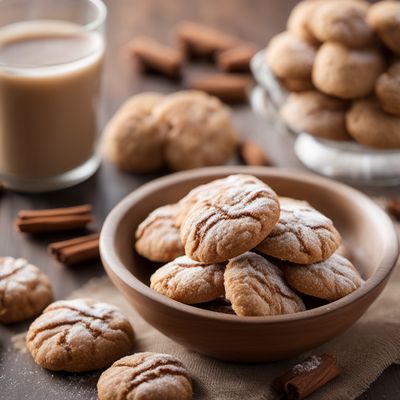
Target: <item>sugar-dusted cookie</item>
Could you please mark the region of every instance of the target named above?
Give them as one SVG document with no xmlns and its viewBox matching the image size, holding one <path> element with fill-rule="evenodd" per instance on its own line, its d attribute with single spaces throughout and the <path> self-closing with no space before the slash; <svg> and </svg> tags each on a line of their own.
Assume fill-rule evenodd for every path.
<svg viewBox="0 0 400 400">
<path fill-rule="evenodd" d="M 158 124 L 165 137 L 164 157 L 169 167 L 173 170 L 182 170 L 206 166 L 225 164 L 233 155 L 237 145 L 237 134 L 233 126 L 229 110 L 220 100 L 203 92 L 195 91 L 183 91 L 171 95 L 157 107 L 154 112 Z"/>
<path fill-rule="evenodd" d="M 35 320 L 29 328 L 26 340 L 27 346 L 35 362 L 46 369 L 57 371 L 82 372 L 107 367 L 116 360 L 130 352 L 133 346 L 134 334 L 128 319 L 114 306 L 104 303 L 95 302 L 89 299 L 74 299 L 76 300 L 58 301 L 53 303 L 44 310 L 42 315 Z"/>
<path fill-rule="evenodd" d="M 389 70 L 381 75 L 376 82 L 375 87 L 375 93 L 379 101 L 381 108 L 388 113 L 395 115 L 400 116 L 400 62 L 395 62 L 389 69 Z"/>
<path fill-rule="evenodd" d="M 346 112 L 349 106 L 347 101 L 331 97 L 317 91 L 308 91 L 300 93 L 294 93 L 290 94 L 280 111 L 281 116 L 292 129 L 297 132 L 306 132 L 314 136 L 326 139 L 337 140 L 342 141 L 347 140 L 351 140 L 346 128 Z"/>
<path fill-rule="evenodd" d="M 301 264 L 307 264 L 324 260 L 331 256 L 339 247 L 341 240 L 340 235 L 334 226 L 331 220 L 313 208 L 305 205 L 292 203 L 282 203 L 279 221 L 270 234 L 257 247 L 258 250 L 268 255 L 279 259 Z"/>
<path fill-rule="evenodd" d="M 316 48 L 311 44 L 295 36 L 288 32 L 283 32 L 271 39 L 268 45 L 266 56 L 268 65 L 277 77 L 284 79 L 294 79 L 305 80 L 310 79 L 313 65 L 316 53 Z"/>
<path fill-rule="evenodd" d="M 163 163 L 163 147 L 164 139 L 153 116 L 153 108 L 162 101 L 165 96 L 157 93 L 143 93 L 134 96 L 124 103 L 107 125 L 103 135 L 102 150 L 104 155 L 121 169 L 132 172 L 146 172 L 159 169 Z"/>
<path fill-rule="evenodd" d="M 380 38 L 388 48 L 400 56 L 400 3 L 396 0 L 390 0 L 388 1 L 381 1 L 374 4 L 370 7 L 367 18 L 369 23 L 376 32 Z"/>
<path fill-rule="evenodd" d="M 251 178 L 245 182 L 241 177 L 237 179 L 233 176 L 229 178 L 230 184 L 219 191 L 213 196 L 198 202 L 191 208 L 181 226 L 181 237 L 185 250 L 185 254 L 193 259 L 207 263 L 215 263 L 224 261 L 237 256 L 253 248 L 263 240 L 273 229 L 279 218 L 279 203 L 275 192 L 267 185 L 255 178 Z"/>
<path fill-rule="evenodd" d="M 328 42 L 322 45 L 319 49 L 316 56 L 312 74 L 313 83 L 318 89 L 327 94 L 341 98 L 348 99 L 366 96 L 373 91 L 376 80 L 384 70 L 385 64 L 382 56 L 378 50 L 372 49 L 350 49 L 340 43 Z"/>
<path fill-rule="evenodd" d="M 194 304 L 206 302 L 216 299 L 224 295 L 224 286 L 223 277 L 225 268 L 225 264 L 207 264 L 195 261 L 186 256 L 182 256 L 158 269 L 150 278 L 150 287 L 159 293 L 177 301 L 187 304 Z"/>
<path fill-rule="evenodd" d="M 97 384 L 98 396 L 99 400 L 188 400 L 192 399 L 192 385 L 190 375 L 188 371 L 180 361 L 171 355 L 147 352 L 127 356 L 115 362 L 112 366 L 102 373 Z"/>
<path fill-rule="evenodd" d="M 224 274 L 226 298 L 231 301 L 232 307 L 238 316 L 261 316 L 287 314 L 306 310 L 304 304 L 300 297 L 288 287 L 283 278 L 283 272 L 276 266 L 258 254 L 248 252 L 229 261 Z"/>
<path fill-rule="evenodd" d="M 144 257 L 153 261 L 160 262 L 168 262 L 184 254 L 184 249 L 180 237 L 180 230 L 176 223 L 176 219 L 180 208 L 178 204 L 173 204 L 160 207 L 151 212 L 139 226 L 136 231 L 135 236 L 135 247 L 137 252 Z"/>
<path fill-rule="evenodd" d="M 319 4 L 313 12 L 310 19 L 309 25 L 314 36 L 321 42 L 338 42 L 350 47 L 364 47 L 373 44 L 374 40 L 374 32 L 368 24 L 366 18 L 369 6 L 368 2 L 352 0 L 343 1 L 341 0 L 329 0 Z"/>
<path fill-rule="evenodd" d="M 369 98 L 359 100 L 354 102 L 346 117 L 348 131 L 353 138 L 362 145 L 374 148 L 389 149 L 400 148 L 400 116 L 391 115 L 382 110 L 377 100 L 373 98 Z"/>
<path fill-rule="evenodd" d="M 349 294 L 362 285 L 363 281 L 359 273 L 349 260 L 339 255 L 335 254 L 326 260 L 321 262 L 308 265 L 295 265 L 289 264 L 284 266 L 284 270 L 285 278 L 289 285 L 299 292 L 312 296 L 330 301 L 334 301 Z"/>
<path fill-rule="evenodd" d="M 5 257 L 0 257 L 0 322 L 5 323 L 12 323 L 21 321 L 38 315 L 52 300 L 53 296 L 51 284 L 47 276 L 43 273 L 35 266 L 31 264 L 26 260 L 21 258 Z"/>
</svg>

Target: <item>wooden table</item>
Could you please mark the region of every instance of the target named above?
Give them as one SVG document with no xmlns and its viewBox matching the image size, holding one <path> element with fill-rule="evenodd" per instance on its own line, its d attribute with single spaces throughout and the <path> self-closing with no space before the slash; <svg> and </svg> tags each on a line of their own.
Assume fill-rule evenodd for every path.
<svg viewBox="0 0 400 400">
<path fill-rule="evenodd" d="M 146 34 L 162 40 L 172 39 L 172 27 L 182 19 L 200 21 L 256 42 L 261 46 L 265 45 L 270 37 L 284 29 L 286 18 L 296 1 L 292 0 L 189 0 L 108 0 L 109 11 L 108 26 L 108 50 L 104 78 L 104 102 L 102 110 L 102 125 L 128 96 L 143 91 L 172 92 L 184 86 L 155 76 L 139 76 L 134 74 L 130 61 L 123 52 L 122 46 L 136 34 Z M 42 208 L 73 205 L 87 202 L 93 204 L 99 229 L 106 215 L 117 202 L 134 189 L 161 174 L 145 175 L 131 175 L 119 172 L 111 165 L 104 163 L 98 173 L 88 181 L 74 188 L 49 194 L 31 196 L 7 192 L 0 196 L 0 255 L 25 257 L 42 268 L 53 282 L 56 298 L 61 299 L 93 277 L 104 275 L 101 264 L 97 262 L 75 268 L 66 268 L 53 260 L 46 254 L 46 245 L 50 242 L 67 236 L 63 235 L 34 238 L 17 233 L 12 224 L 17 211 L 21 209 Z M 27 329 L 29 322 L 8 326 L 0 326 L 0 399 L 14 400 L 73 399 L 96 399 L 95 387 L 99 372 L 78 375 L 59 373 L 51 373 L 35 365 L 28 354 L 22 354 L 12 348 L 10 337 Z M 235 122 L 242 136 L 249 136 L 260 142 L 279 166 L 302 168 L 293 153 L 290 141 L 269 131 L 265 123 L 253 115 L 247 106 L 235 107 Z M 391 366 L 385 372 L 360 399 L 373 399 L 398 400 L 400 396 L 400 366 Z M 190 65 L 190 74 L 212 69 L 208 64 Z M 386 192 L 399 192 L 397 187 Z"/>
</svg>

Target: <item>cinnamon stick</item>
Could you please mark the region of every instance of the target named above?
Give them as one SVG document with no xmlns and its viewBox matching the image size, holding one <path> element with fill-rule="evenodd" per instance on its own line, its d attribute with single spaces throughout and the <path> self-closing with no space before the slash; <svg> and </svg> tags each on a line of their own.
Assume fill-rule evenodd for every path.
<svg viewBox="0 0 400 400">
<path fill-rule="evenodd" d="M 386 207 L 386 209 L 390 215 L 391 214 L 396 220 L 400 221 L 400 199 L 395 198 L 391 198 L 390 200 L 389 198 Z"/>
<path fill-rule="evenodd" d="M 242 160 L 246 165 L 259 166 L 272 166 L 272 163 L 261 148 L 253 141 L 246 140 L 241 143 L 239 150 L 239 155 Z"/>
<path fill-rule="evenodd" d="M 68 240 L 53 243 L 48 246 L 49 252 L 60 262 L 68 266 L 95 259 L 99 257 L 99 234 L 92 234 Z"/>
<path fill-rule="evenodd" d="M 235 37 L 213 28 L 197 23 L 185 21 L 180 24 L 177 29 L 177 35 L 182 49 L 187 57 L 212 57 L 216 52 L 228 49 L 236 45 L 240 41 Z"/>
<path fill-rule="evenodd" d="M 326 353 L 316 356 L 310 357 L 303 362 L 294 366 L 294 367 L 281 376 L 275 379 L 272 385 L 279 392 L 285 392 L 288 400 L 301 400 L 305 398 L 339 375 L 340 372 L 336 363 L 336 359 L 333 355 Z"/>
<path fill-rule="evenodd" d="M 233 74 L 224 74 L 208 74 L 200 75 L 188 82 L 188 88 L 196 90 L 200 90 L 215 96 L 228 103 L 246 102 L 248 97 L 248 92 L 251 82 L 250 77 Z"/>
<path fill-rule="evenodd" d="M 151 38 L 143 36 L 134 38 L 128 45 L 128 48 L 136 60 L 140 68 L 145 71 L 155 71 L 169 77 L 176 78 L 180 77 L 182 71 L 183 57 L 181 53 L 177 50 L 167 46 Z"/>
<path fill-rule="evenodd" d="M 79 206 L 63 208 L 40 210 L 23 210 L 18 213 L 18 217 L 15 223 L 19 231 L 27 233 L 39 233 L 65 231 L 84 228 L 94 219 L 91 213 L 91 206 L 87 204 Z"/>
<path fill-rule="evenodd" d="M 217 54 L 216 60 L 218 69 L 224 72 L 250 72 L 250 61 L 257 51 L 257 47 L 255 45 L 246 43 L 223 51 Z"/>
</svg>

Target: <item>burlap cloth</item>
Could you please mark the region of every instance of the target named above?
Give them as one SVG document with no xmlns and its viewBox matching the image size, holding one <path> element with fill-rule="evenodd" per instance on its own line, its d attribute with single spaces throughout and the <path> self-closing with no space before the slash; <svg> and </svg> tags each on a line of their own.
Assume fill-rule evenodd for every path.
<svg viewBox="0 0 400 400">
<path fill-rule="evenodd" d="M 137 335 L 136 351 L 164 352 L 177 356 L 190 370 L 194 378 L 194 399 L 241 400 L 266 400 L 279 398 L 269 387 L 273 378 L 286 370 L 309 354 L 318 354 L 324 352 L 330 352 L 336 355 L 342 372 L 340 376 L 309 397 L 310 400 L 342 400 L 353 399 L 359 395 L 390 365 L 400 359 L 400 260 L 396 269 L 383 293 L 358 322 L 341 336 L 297 358 L 269 364 L 246 365 L 221 362 L 192 352 L 175 343 L 145 322 L 125 300 L 107 277 L 91 280 L 85 286 L 73 293 L 71 297 L 89 297 L 114 304 L 122 309 L 131 319 Z"/>
</svg>

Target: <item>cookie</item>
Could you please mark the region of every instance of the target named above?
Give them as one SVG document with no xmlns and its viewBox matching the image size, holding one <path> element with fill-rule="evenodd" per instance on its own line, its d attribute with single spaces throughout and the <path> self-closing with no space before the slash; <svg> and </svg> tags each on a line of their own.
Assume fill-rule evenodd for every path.
<svg viewBox="0 0 400 400">
<path fill-rule="evenodd" d="M 195 260 L 207 263 L 218 263 L 237 256 L 253 248 L 263 240 L 273 229 L 279 218 L 279 203 L 276 194 L 269 186 L 254 178 L 247 182 L 232 176 L 230 180 L 231 184 L 211 197 L 195 204 L 190 210 L 183 222 L 181 228 L 181 238 L 184 245 L 186 255 Z"/>
<path fill-rule="evenodd" d="M 283 79 L 287 79 L 310 80 L 316 53 L 316 48 L 311 44 L 300 39 L 288 32 L 283 32 L 271 39 L 268 45 L 266 56 L 268 65 L 276 76 Z"/>
<path fill-rule="evenodd" d="M 284 272 L 285 278 L 289 285 L 296 290 L 302 293 L 312 296 L 330 301 L 335 301 L 349 294 L 362 285 L 363 281 L 359 273 L 349 260 L 339 255 L 335 254 L 326 260 L 321 262 L 308 265 L 293 265 L 289 264 L 284 267 Z"/>
<path fill-rule="evenodd" d="M 142 256 L 150 260 L 158 262 L 168 262 L 184 254 L 184 249 L 180 237 L 180 230 L 176 223 L 176 219 L 180 208 L 178 204 L 173 204 L 160 207 L 153 211 L 148 216 L 138 227 L 135 234 L 135 247 L 137 252 Z"/>
<path fill-rule="evenodd" d="M 379 37 L 387 47 L 395 53 L 400 55 L 400 3 L 397 1 L 381 1 L 372 5 L 369 10 L 367 17 L 368 22 L 377 33 Z"/>
<path fill-rule="evenodd" d="M 286 89 L 287 90 L 291 92 L 302 92 L 311 90 L 315 89 L 311 79 L 292 79 L 286 78 L 288 79 L 282 79 L 280 80 L 282 84 Z"/>
<path fill-rule="evenodd" d="M 375 93 L 382 109 L 388 113 L 395 115 L 400 116 L 400 61 L 392 65 L 389 70 L 380 76 L 376 82 L 375 87 Z"/>
<path fill-rule="evenodd" d="M 77 300 L 58 301 L 51 304 L 44 310 L 42 315 L 35 320 L 29 328 L 26 340 L 27 346 L 35 362 L 44 368 L 55 371 L 82 372 L 107 367 L 115 361 L 131 351 L 134 339 L 134 335 L 131 325 L 125 316 L 115 307 L 105 303 L 95 302 L 89 299 L 75 299 Z"/>
<path fill-rule="evenodd" d="M 215 97 L 198 91 L 182 91 L 170 96 L 156 108 L 154 112 L 157 122 L 165 137 L 164 157 L 169 167 L 175 171 L 207 166 L 225 164 L 234 154 L 237 144 L 237 134 L 232 124 L 231 116 L 226 106 Z"/>
<path fill-rule="evenodd" d="M 159 293 L 174 300 L 187 304 L 194 304 L 206 302 L 216 299 L 224 295 L 224 288 L 223 277 L 225 266 L 224 264 L 207 264 L 195 261 L 186 256 L 182 256 L 158 269 L 150 278 L 150 287 Z"/>
<path fill-rule="evenodd" d="M 381 108 L 377 100 L 373 98 L 368 98 L 359 100 L 354 102 L 346 117 L 347 127 L 350 134 L 358 143 L 368 147 L 384 149 L 396 149 L 400 148 L 400 117 L 386 113 Z"/>
<path fill-rule="evenodd" d="M 338 42 L 348 47 L 352 47 L 356 48 L 369 46 L 374 43 L 374 32 L 368 24 L 366 19 L 369 6 L 368 2 L 358 1 L 353 1 L 331 0 L 319 4 L 313 12 L 309 22 L 309 26 L 314 36 L 321 42 Z"/>
<path fill-rule="evenodd" d="M 283 272 L 276 266 L 258 254 L 248 252 L 229 261 L 224 275 L 225 283 L 226 298 L 231 301 L 233 310 L 240 316 L 263 316 L 295 313 L 306 310 L 304 304 L 300 297 L 287 286 L 283 278 Z"/>
<path fill-rule="evenodd" d="M 97 384 L 98 396 L 99 400 L 173 400 L 188 400 L 192 399 L 192 385 L 189 373 L 183 364 L 177 359 L 170 355 L 147 352 L 143 352 L 125 357 L 117 361 L 108 369 L 102 373 Z"/>
<path fill-rule="evenodd" d="M 289 127 L 298 133 L 305 132 L 320 138 L 342 141 L 351 140 L 346 128 L 346 112 L 348 108 L 348 103 L 343 100 L 334 98 L 317 91 L 308 91 L 301 93 L 293 93 L 289 95 L 286 101 L 280 110 L 280 114 Z"/>
<path fill-rule="evenodd" d="M 312 31 L 310 26 L 310 22 L 316 9 L 320 6 L 320 2 L 316 0 L 306 0 L 298 3 L 292 10 L 287 21 L 287 30 L 294 35 L 303 40 L 312 44 L 318 45 L 319 41 L 316 37 Z"/>
<path fill-rule="evenodd" d="M 285 202 L 281 204 L 281 211 L 279 222 L 268 236 L 257 247 L 258 250 L 265 254 L 281 260 L 285 260 L 301 264 L 307 264 L 321 261 L 326 259 L 332 255 L 340 245 L 341 239 L 340 235 L 334 226 L 331 220 L 313 208 L 305 205 Z"/>
<path fill-rule="evenodd" d="M 147 172 L 159 169 L 163 164 L 163 147 L 164 139 L 153 116 L 153 108 L 164 99 L 163 95 L 156 93 L 143 93 L 132 97 L 120 108 L 109 122 L 104 130 L 102 146 L 102 151 L 105 157 L 111 161 L 122 170 L 133 172 Z"/>
<path fill-rule="evenodd" d="M 38 315 L 52 300 L 53 296 L 51 284 L 47 276 L 43 273 L 35 266 L 31 264 L 26 260 L 21 258 L 5 257 L 0 257 L 0 323 L 15 323 Z"/>
<path fill-rule="evenodd" d="M 371 49 L 350 49 L 339 43 L 327 42 L 320 47 L 316 56 L 312 74 L 313 83 L 318 89 L 327 94 L 341 98 L 348 99 L 363 97 L 372 92 L 376 81 L 379 76 L 384 70 L 384 61 L 382 56 L 377 50 Z"/>
</svg>

